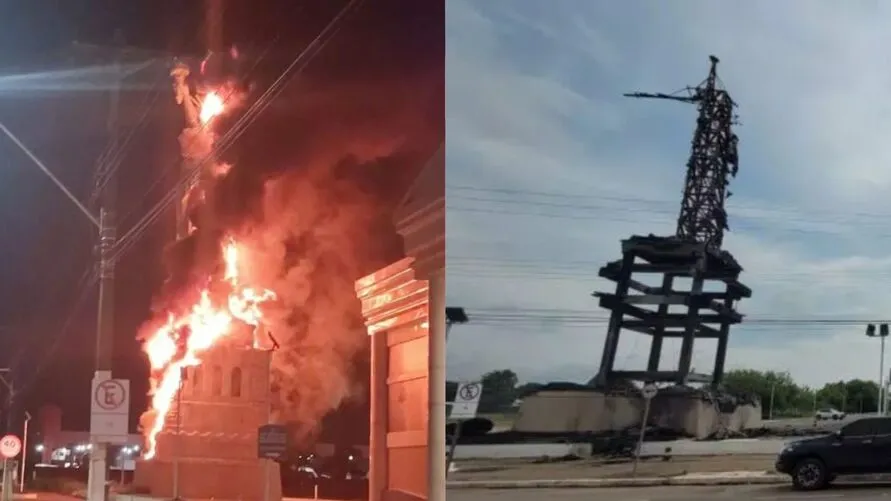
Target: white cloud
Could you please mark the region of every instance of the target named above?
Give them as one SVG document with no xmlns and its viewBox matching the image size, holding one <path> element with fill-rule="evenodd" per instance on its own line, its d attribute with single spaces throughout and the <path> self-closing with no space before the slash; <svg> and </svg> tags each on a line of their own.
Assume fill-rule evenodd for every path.
<svg viewBox="0 0 891 501">
<path fill-rule="evenodd" d="M 891 109 L 886 94 L 891 85 L 891 68 L 883 51 L 891 42 L 884 20 L 890 7 L 863 2 L 816 2 L 807 10 L 761 0 L 741 4 L 687 0 L 657 9 L 642 1 L 616 3 L 562 0 L 545 9 L 540 1 L 502 0 L 485 3 L 450 0 L 447 12 L 447 174 L 450 187 L 495 187 L 503 193 L 448 189 L 448 301 L 469 311 L 508 307 L 586 312 L 588 316 L 605 316 L 589 293 L 610 288 L 596 277 L 598 266 L 619 257 L 619 240 L 635 233 L 672 233 L 695 110 L 684 105 L 623 99 L 620 93 L 631 90 L 671 91 L 704 78 L 711 51 L 723 58 L 718 72 L 741 107 L 741 173 L 733 188 L 729 234 L 724 244 L 747 269 L 743 279 L 755 292 L 739 307 L 753 318 L 891 317 L 891 291 L 882 286 L 891 275 L 891 253 L 882 246 L 890 234 L 883 195 L 891 185 Z M 490 368 L 513 367 L 525 379 L 585 379 L 597 372 L 605 326 L 490 322 L 456 327 L 449 346 L 449 376 L 470 377 Z M 728 365 L 789 370 L 808 385 L 850 377 L 875 377 L 879 357 L 860 327 L 752 325 L 733 330 Z M 647 355 L 648 340 L 630 333 L 617 358 L 623 365 L 641 367 Z M 702 342 L 693 365 L 709 367 L 714 347 Z M 529 196 L 528 191 L 562 193 L 564 197 Z"/>
</svg>

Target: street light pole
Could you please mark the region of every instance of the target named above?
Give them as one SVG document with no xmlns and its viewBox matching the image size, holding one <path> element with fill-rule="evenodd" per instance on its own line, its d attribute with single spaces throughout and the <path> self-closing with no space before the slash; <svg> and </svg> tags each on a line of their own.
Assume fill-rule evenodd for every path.
<svg viewBox="0 0 891 501">
<path fill-rule="evenodd" d="M 116 242 L 116 233 L 114 217 L 114 209 L 116 194 L 115 165 L 107 165 L 108 173 L 102 191 L 102 205 L 98 220 L 93 214 L 4 124 L 0 123 L 0 129 L 65 195 L 98 230 L 99 238 L 99 298 L 96 340 L 96 354 L 94 379 L 99 381 L 111 379 L 111 373 L 114 309 L 114 261 L 113 252 Z M 92 444 L 90 459 L 87 494 L 87 501 L 104 501 L 106 497 L 107 455 L 107 443 L 101 441 Z M 113 159 L 117 154 L 118 136 L 117 132 L 121 81 L 123 77 L 119 58 L 113 63 L 118 70 L 116 84 L 111 92 L 107 124 L 110 141 L 109 150 Z M 122 42 L 120 34 L 116 35 L 118 43 Z"/>
<path fill-rule="evenodd" d="M 470 320 L 463 307 L 446 307 L 446 325 L 445 336 L 447 342 L 451 327 L 455 324 L 464 324 Z"/>
<path fill-rule="evenodd" d="M 6 429 L 5 434 L 14 434 L 13 421 L 13 405 L 15 392 L 13 382 L 11 378 L 7 378 L 4 374 L 11 374 L 11 368 L 0 368 L 0 381 L 6 387 L 7 393 L 6 414 Z M 2 463 L 3 464 L 2 479 L 2 485 L 0 485 L 0 492 L 4 501 L 12 499 L 14 476 L 13 472 L 15 463 L 12 459 L 4 459 Z"/>
<path fill-rule="evenodd" d="M 866 330 L 867 337 L 880 337 L 880 353 L 879 376 L 878 384 L 879 388 L 877 411 L 877 415 L 884 415 L 887 410 L 887 396 L 885 388 L 884 360 L 886 340 L 889 334 L 889 328 L 887 322 L 879 325 L 878 334 L 874 324 L 868 324 Z"/>
<path fill-rule="evenodd" d="M 24 489 L 29 443 L 28 439 L 29 431 L 29 423 L 32 418 L 31 414 L 25 410 L 24 419 L 22 444 L 22 457 L 20 469 L 19 488 L 20 492 L 24 493 Z"/>
<path fill-rule="evenodd" d="M 106 178 L 100 181 L 100 195 L 101 204 L 99 220 L 99 235 L 98 250 L 99 256 L 98 271 L 99 279 L 97 325 L 95 352 L 95 369 L 93 379 L 96 384 L 112 379 L 113 341 L 115 310 L 114 294 L 115 276 L 115 262 L 113 254 L 116 243 L 116 229 L 115 216 L 117 192 L 117 164 L 106 165 Z M 91 434 L 91 448 L 87 492 L 87 501 L 104 501 L 107 495 L 108 469 L 108 443 L 106 439 L 98 439 Z M 114 63 L 116 79 L 109 96 L 109 105 L 106 123 L 106 132 L 109 137 L 108 150 L 116 161 L 121 160 L 118 153 L 119 139 L 119 121 L 120 93 L 123 76 L 121 70 L 120 51 L 116 51 Z M 119 49 L 124 43 L 122 32 L 116 31 L 114 43 Z"/>
</svg>

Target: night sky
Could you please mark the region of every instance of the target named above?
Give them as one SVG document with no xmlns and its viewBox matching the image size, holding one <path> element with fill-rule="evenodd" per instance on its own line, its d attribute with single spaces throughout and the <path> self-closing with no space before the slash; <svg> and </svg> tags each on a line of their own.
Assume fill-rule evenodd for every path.
<svg viewBox="0 0 891 501">
<path fill-rule="evenodd" d="M 400 249 L 387 216 L 444 136 L 444 0 L 366 0 L 344 20 L 335 36 L 223 156 L 239 169 L 227 191 L 229 216 L 247 211 L 261 181 L 290 170 L 299 172 L 303 161 L 380 130 L 391 130 L 400 137 L 400 146 L 385 157 L 372 161 L 340 161 L 336 174 L 380 199 L 380 239 L 388 244 L 362 262 L 366 273 L 399 256 Z M 13 367 L 17 384 L 27 390 L 22 405 L 33 413 L 42 403 L 53 402 L 63 407 L 65 429 L 87 429 L 95 336 L 96 287 L 84 288 L 79 281 L 91 264 L 93 230 L 88 221 L 10 141 L 0 136 L 0 365 Z M 72 43 L 108 45 L 119 28 L 129 46 L 168 52 L 172 56 L 202 56 L 206 49 L 203 2 L 196 0 L 140 1 L 35 0 L 29 1 L 0 0 L 0 75 L 77 68 L 87 56 L 71 50 Z M 82 200 L 88 200 L 95 161 L 106 146 L 105 118 L 108 95 L 101 89 L 37 78 L 0 81 L 0 119 Z M 132 134 L 119 169 L 119 212 L 122 234 L 165 194 L 178 175 L 179 152 L 176 138 L 182 126 L 182 114 L 173 101 L 163 62 L 128 79 L 121 108 L 121 135 Z M 223 40 L 225 47 L 237 46 L 252 70 L 239 70 L 256 98 L 347 2 L 342 0 L 225 2 Z M 115 376 L 131 379 L 135 409 L 143 409 L 149 374 L 135 338 L 164 279 L 161 253 L 173 234 L 173 215 L 169 212 L 143 235 L 117 266 Z M 329 428 L 344 430 L 367 410 L 361 401 L 336 417 Z M 229 117 L 221 126 L 229 126 L 238 117 Z M 356 440 L 368 434 L 358 429 Z"/>
</svg>

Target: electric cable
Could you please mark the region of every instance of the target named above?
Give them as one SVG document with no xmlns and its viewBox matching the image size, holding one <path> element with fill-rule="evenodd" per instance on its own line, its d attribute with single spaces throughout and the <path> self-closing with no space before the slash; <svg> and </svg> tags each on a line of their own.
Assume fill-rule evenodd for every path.
<svg viewBox="0 0 891 501">
<path fill-rule="evenodd" d="M 301 63 L 297 73 L 301 73 L 306 66 L 327 44 L 339 30 L 338 23 L 352 10 L 362 4 L 364 0 L 351 0 L 348 4 L 339 12 L 310 44 L 300 52 L 281 74 L 248 110 L 218 142 L 214 149 L 212 154 L 195 168 L 151 210 L 119 240 L 113 259 L 117 259 L 126 252 L 145 231 L 175 200 L 182 189 L 191 185 L 199 176 L 203 167 L 233 144 L 235 140 L 243 134 L 247 127 L 255 121 L 259 115 L 280 93 L 284 83 L 290 78 L 290 72 Z M 326 41 L 324 37 L 330 33 L 330 37 Z"/>
<path fill-rule="evenodd" d="M 82 274 L 77 287 L 80 291 L 64 320 L 50 340 L 48 348 L 42 351 L 39 361 L 32 365 L 31 373 L 20 386 L 18 392 L 24 392 L 38 380 L 40 375 L 53 359 L 61 343 L 62 339 L 66 338 L 78 315 L 90 296 L 95 292 L 94 287 L 98 281 L 98 276 L 92 264 Z"/>
<path fill-rule="evenodd" d="M 131 128 L 115 150 L 110 153 L 110 158 L 103 159 L 99 164 L 94 177 L 94 187 L 89 200 L 90 205 L 95 204 L 107 184 L 114 175 L 118 171 L 131 142 L 138 132 L 144 129 L 148 122 L 149 115 L 162 92 L 161 81 L 166 80 L 166 76 L 160 76 L 153 83 L 150 91 L 145 95 L 141 106 L 142 112 L 135 126 Z M 115 142 L 110 140 L 110 144 Z"/>
</svg>

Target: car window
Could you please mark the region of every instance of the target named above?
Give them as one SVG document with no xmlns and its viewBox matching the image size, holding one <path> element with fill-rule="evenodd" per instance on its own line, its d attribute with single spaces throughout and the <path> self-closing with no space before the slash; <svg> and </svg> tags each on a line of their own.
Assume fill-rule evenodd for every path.
<svg viewBox="0 0 891 501">
<path fill-rule="evenodd" d="M 865 418 L 851 423 L 842 428 L 842 433 L 846 436 L 855 436 L 874 435 L 879 427 L 879 422 L 884 420 L 880 418 Z"/>
<path fill-rule="evenodd" d="M 875 435 L 891 435 L 891 418 L 878 418 L 873 420 L 875 421 L 874 426 Z"/>
</svg>

